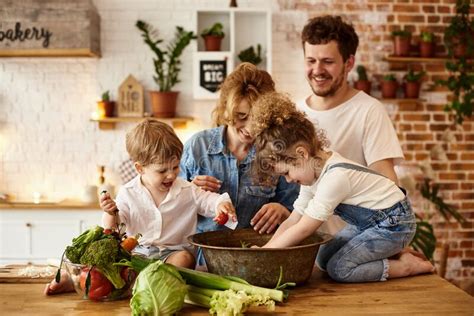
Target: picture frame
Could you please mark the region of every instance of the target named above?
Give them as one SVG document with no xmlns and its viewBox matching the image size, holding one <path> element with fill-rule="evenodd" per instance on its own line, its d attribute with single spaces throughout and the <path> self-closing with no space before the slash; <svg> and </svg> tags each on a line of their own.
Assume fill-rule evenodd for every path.
<svg viewBox="0 0 474 316">
<path fill-rule="evenodd" d="M 193 94 L 195 99 L 218 99 L 218 89 L 220 85 L 229 73 L 233 70 L 234 64 L 233 57 L 230 52 L 195 52 L 193 60 L 194 63 L 193 68 Z"/>
</svg>

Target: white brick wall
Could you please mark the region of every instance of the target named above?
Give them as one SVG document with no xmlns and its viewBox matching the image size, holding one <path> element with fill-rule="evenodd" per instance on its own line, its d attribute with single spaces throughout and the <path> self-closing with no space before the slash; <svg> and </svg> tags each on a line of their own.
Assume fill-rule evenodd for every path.
<svg viewBox="0 0 474 316">
<path fill-rule="evenodd" d="M 198 8 L 226 8 L 230 0 L 195 1 L 186 0 L 96 0 L 95 4 L 101 17 L 101 36 L 102 58 L 0 58 L 0 190 L 23 200 L 31 199 L 33 192 L 38 191 L 48 198 L 56 200 L 67 198 L 80 198 L 84 187 L 97 182 L 97 165 L 103 164 L 110 168 L 107 174 L 113 183 L 118 183 L 118 177 L 111 172 L 121 160 L 125 159 L 124 133 L 132 124 L 118 124 L 114 131 L 101 131 L 95 123 L 89 121 L 90 113 L 95 109 L 97 100 L 103 91 L 110 90 L 115 99 L 118 87 L 128 74 L 133 74 L 144 86 L 146 90 L 156 88 L 153 79 L 152 52 L 145 45 L 134 25 L 137 19 L 142 19 L 154 24 L 165 39 L 172 38 L 176 24 L 190 30 L 194 28 L 194 10 Z M 299 41 L 299 32 L 306 19 L 305 12 L 280 11 L 280 5 L 287 7 L 286 1 L 257 0 L 238 0 L 239 7 L 269 8 L 273 10 L 273 73 L 278 89 L 288 92 L 296 98 L 302 97 L 309 92 L 303 74 L 302 54 Z M 180 77 L 182 82 L 175 88 L 180 91 L 178 110 L 179 114 L 195 116 L 202 121 L 198 128 L 206 127 L 210 124 L 208 115 L 215 102 L 194 101 L 192 97 L 192 49 L 187 48 L 182 59 L 183 65 Z"/>
</svg>

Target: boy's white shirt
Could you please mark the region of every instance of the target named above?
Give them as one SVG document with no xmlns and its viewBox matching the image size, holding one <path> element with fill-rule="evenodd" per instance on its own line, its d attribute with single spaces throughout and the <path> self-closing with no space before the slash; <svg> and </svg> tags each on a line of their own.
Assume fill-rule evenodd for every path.
<svg viewBox="0 0 474 316">
<path fill-rule="evenodd" d="M 223 202 L 231 200 L 227 193 L 222 194 L 206 191 L 183 179 L 179 178 L 175 180 L 166 197 L 159 207 L 156 206 L 150 193 L 142 184 L 139 175 L 120 188 L 115 201 L 119 210 L 120 222 L 126 223 L 126 230 L 129 235 L 141 234 L 140 243 L 145 246 L 155 246 L 161 249 L 170 248 L 176 248 L 189 245 L 187 237 L 195 233 L 197 224 L 197 214 L 207 217 L 214 217 L 218 205 Z"/>
<path fill-rule="evenodd" d="M 334 209 L 341 203 L 353 205 L 376 210 L 387 208 L 404 199 L 405 196 L 395 183 L 389 179 L 381 176 L 355 170 L 337 167 L 330 170 L 326 171 L 328 167 L 337 163 L 348 163 L 360 165 L 350 160 L 346 159 L 336 152 L 333 153 L 322 168 L 321 176 L 312 186 L 301 186 L 300 193 L 294 204 L 294 210 L 301 214 L 305 214 L 315 219 L 325 221 L 334 213 Z"/>
</svg>

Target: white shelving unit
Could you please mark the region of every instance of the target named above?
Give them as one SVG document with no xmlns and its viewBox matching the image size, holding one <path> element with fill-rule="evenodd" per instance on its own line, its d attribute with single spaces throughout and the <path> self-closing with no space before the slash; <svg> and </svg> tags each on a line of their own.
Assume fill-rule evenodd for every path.
<svg viewBox="0 0 474 316">
<path fill-rule="evenodd" d="M 219 83 L 241 62 L 237 55 L 243 50 L 253 46 L 256 50 L 259 43 L 262 48 L 262 62 L 257 66 L 271 73 L 271 69 L 272 61 L 271 56 L 272 52 L 271 25 L 271 11 L 264 9 L 234 8 L 225 8 L 223 9 L 210 9 L 196 10 L 195 15 L 196 27 L 195 31 L 198 36 L 197 43 L 194 43 L 193 65 L 193 90 L 195 99 L 217 99 L 218 94 L 215 90 Z M 204 40 L 200 35 L 203 30 L 210 27 L 219 21 L 223 26 L 224 37 L 221 46 L 221 51 L 217 52 L 209 52 L 205 51 Z"/>
</svg>

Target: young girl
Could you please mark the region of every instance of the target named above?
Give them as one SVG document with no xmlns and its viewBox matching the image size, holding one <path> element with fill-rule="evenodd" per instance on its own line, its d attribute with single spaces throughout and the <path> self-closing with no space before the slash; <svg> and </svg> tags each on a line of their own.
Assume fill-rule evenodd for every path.
<svg viewBox="0 0 474 316">
<path fill-rule="evenodd" d="M 257 157 L 255 167 L 259 176 L 269 180 L 276 175 L 284 175 L 288 182 L 295 182 L 301 184 L 300 194 L 294 204 L 294 210 L 288 219 L 282 224 L 268 243 L 262 247 L 269 248 L 278 248 L 296 245 L 312 234 L 333 214 L 337 214 L 349 224 L 336 235 L 334 239 L 321 247 L 317 257 L 317 264 L 323 270 L 327 271 L 330 277 L 339 282 L 356 282 L 383 281 L 387 279 L 430 272 L 434 269 L 431 263 L 408 252 L 404 252 L 396 259 L 388 259 L 401 252 L 403 248 L 409 244 L 414 235 L 416 227 L 414 214 L 404 192 L 391 180 L 369 169 L 347 159 L 335 152 L 326 151 L 327 142 L 322 131 L 316 129 L 303 113 L 296 110 L 295 106 L 284 94 L 272 93 L 260 98 L 251 110 L 251 129 L 256 138 Z"/>
</svg>

